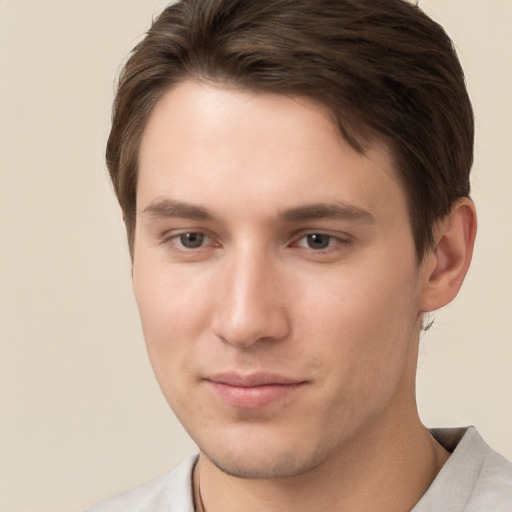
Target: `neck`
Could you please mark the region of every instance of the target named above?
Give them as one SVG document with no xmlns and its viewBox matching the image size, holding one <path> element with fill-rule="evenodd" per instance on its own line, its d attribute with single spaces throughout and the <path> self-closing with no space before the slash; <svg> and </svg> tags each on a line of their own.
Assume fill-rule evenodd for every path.
<svg viewBox="0 0 512 512">
<path fill-rule="evenodd" d="M 291 477 L 268 480 L 242 479 L 225 474 L 201 453 L 194 475 L 194 489 L 197 512 L 234 512 L 242 509 L 246 512 L 267 511 L 297 512 L 350 510 L 354 512 L 366 510 L 393 511 L 411 510 L 428 488 L 449 455 L 430 435 L 418 419 L 413 423 L 409 421 L 397 431 L 377 425 L 374 433 L 356 442 L 338 457 L 303 474 Z"/>
</svg>

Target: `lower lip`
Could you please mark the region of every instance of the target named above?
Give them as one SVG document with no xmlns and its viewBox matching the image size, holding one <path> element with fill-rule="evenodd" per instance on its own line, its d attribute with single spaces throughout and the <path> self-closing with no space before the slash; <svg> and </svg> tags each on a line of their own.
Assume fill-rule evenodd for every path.
<svg viewBox="0 0 512 512">
<path fill-rule="evenodd" d="M 245 387 L 228 385 L 223 383 L 207 381 L 211 390 L 224 402 L 234 407 L 246 409 L 255 409 L 264 407 L 281 400 L 288 396 L 302 387 L 303 383 L 283 384 L 270 384 L 266 385 Z"/>
</svg>

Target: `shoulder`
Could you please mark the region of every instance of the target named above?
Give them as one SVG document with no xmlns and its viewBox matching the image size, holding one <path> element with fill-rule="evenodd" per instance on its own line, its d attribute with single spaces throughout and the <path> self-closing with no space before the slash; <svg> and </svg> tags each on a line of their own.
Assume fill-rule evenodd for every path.
<svg viewBox="0 0 512 512">
<path fill-rule="evenodd" d="M 190 512 L 194 511 L 192 495 L 192 473 L 198 456 L 194 456 L 187 459 L 172 471 L 135 488 L 116 495 L 89 508 L 84 512 Z"/>
<path fill-rule="evenodd" d="M 481 456 L 482 461 L 479 474 L 467 506 L 468 512 L 484 510 L 492 510 L 493 512 L 512 511 L 512 463 L 490 448 L 476 432 L 475 433 L 478 438 L 475 442 L 479 447 L 478 452 Z"/>
<path fill-rule="evenodd" d="M 452 454 L 426 493 L 413 510 L 415 512 L 420 512 L 433 510 L 454 512 L 458 511 L 471 512 L 491 511 L 496 512 L 512 512 L 512 463 L 489 447 L 474 427 L 454 429 L 437 429 L 432 431 L 433 436 Z"/>
</svg>

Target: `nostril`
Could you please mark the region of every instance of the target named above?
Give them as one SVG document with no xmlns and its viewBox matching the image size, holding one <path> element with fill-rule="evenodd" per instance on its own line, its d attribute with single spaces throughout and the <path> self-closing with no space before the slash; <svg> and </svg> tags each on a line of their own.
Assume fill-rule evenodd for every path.
<svg viewBox="0 0 512 512">
<path fill-rule="evenodd" d="M 216 317 L 213 323 L 212 328 L 214 335 L 222 341 L 231 345 L 243 348 L 265 341 L 277 341 L 287 336 L 290 331 L 290 323 L 288 317 L 284 308 L 275 308 L 271 311 L 267 310 L 251 311 L 239 310 L 230 314 L 225 311 L 220 315 Z"/>
</svg>

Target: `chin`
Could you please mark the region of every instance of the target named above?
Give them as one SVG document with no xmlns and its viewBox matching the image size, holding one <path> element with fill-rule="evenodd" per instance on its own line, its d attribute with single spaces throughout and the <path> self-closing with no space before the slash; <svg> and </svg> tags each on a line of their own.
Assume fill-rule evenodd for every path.
<svg viewBox="0 0 512 512">
<path fill-rule="evenodd" d="M 288 453 L 279 455 L 269 454 L 263 458 L 251 459 L 246 456 L 242 457 L 233 457 L 225 456 L 220 459 L 204 454 L 217 468 L 226 474 L 237 478 L 250 479 L 269 479 L 293 477 L 307 472 L 315 467 L 315 465 L 308 464 L 298 459 L 297 454 Z"/>
<path fill-rule="evenodd" d="M 201 447 L 201 452 L 210 462 L 224 473 L 238 478 L 249 479 L 270 479 L 291 477 L 306 473 L 317 467 L 326 461 L 332 453 L 332 449 L 319 446 L 304 446 L 304 440 L 300 443 L 293 443 L 291 437 L 285 440 L 272 438 L 268 439 L 253 439 L 247 438 L 229 442 L 227 437 L 222 445 Z"/>
</svg>

